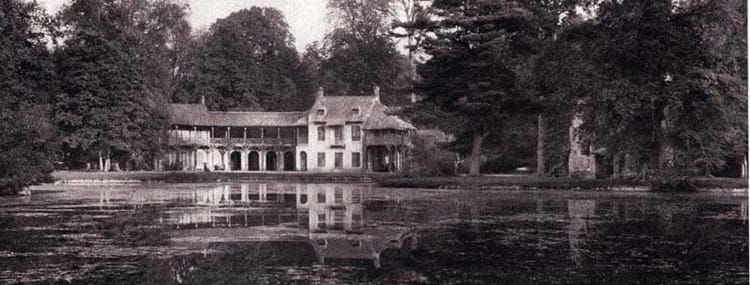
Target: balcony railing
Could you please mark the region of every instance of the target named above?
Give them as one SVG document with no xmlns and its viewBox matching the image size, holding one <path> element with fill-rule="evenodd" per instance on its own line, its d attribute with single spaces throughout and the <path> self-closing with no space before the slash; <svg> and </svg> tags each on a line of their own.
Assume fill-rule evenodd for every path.
<svg viewBox="0 0 750 285">
<path fill-rule="evenodd" d="M 205 138 L 199 137 L 188 137 L 190 138 L 181 137 L 174 135 L 170 135 L 169 138 L 168 143 L 171 145 L 203 145 L 208 144 L 209 140 Z"/>
<path fill-rule="evenodd" d="M 344 148 L 345 146 L 345 140 L 342 138 L 337 138 L 331 143 L 331 147 Z"/>
<path fill-rule="evenodd" d="M 229 138 L 228 142 L 232 145 L 241 145 L 245 144 L 250 145 L 289 145 L 296 144 L 296 138 Z M 226 144 L 227 140 L 226 138 L 212 138 L 211 141 L 212 144 Z"/>
<path fill-rule="evenodd" d="M 227 142 L 226 138 L 211 138 L 210 141 L 211 144 L 218 144 L 223 145 L 227 143 Z"/>
<path fill-rule="evenodd" d="M 294 137 L 288 138 L 226 138 L 222 137 L 212 138 L 199 137 L 191 138 L 186 138 L 173 135 L 169 135 L 169 144 L 174 145 L 228 145 L 292 145 L 297 144 L 298 140 Z"/>
</svg>

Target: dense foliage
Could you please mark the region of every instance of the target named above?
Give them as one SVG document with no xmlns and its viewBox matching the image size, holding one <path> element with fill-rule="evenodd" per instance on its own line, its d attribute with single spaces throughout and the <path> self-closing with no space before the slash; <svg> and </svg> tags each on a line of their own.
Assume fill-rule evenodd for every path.
<svg viewBox="0 0 750 285">
<path fill-rule="evenodd" d="M 171 41 L 186 30 L 184 7 L 166 2 L 134 1 L 129 2 L 106 0 L 77 0 L 64 8 L 59 18 L 63 26 L 64 44 L 57 50 L 58 69 L 62 77 L 62 90 L 55 98 L 55 121 L 62 133 L 63 148 L 66 160 L 74 166 L 76 161 L 85 162 L 98 155 L 99 159 L 99 168 L 104 170 L 117 169 L 120 161 L 130 167 L 145 165 L 148 158 L 159 154 L 165 132 L 168 127 L 168 95 L 171 90 L 170 66 L 168 62 L 172 47 Z M 111 158 L 115 158 L 115 164 L 110 163 Z"/>
<path fill-rule="evenodd" d="M 320 43 L 316 42 L 308 48 L 303 56 L 303 62 L 309 69 L 314 81 L 325 89 L 329 95 L 371 95 L 373 85 L 379 86 L 382 91 L 382 101 L 388 105 L 403 104 L 408 98 L 405 92 L 409 87 L 408 77 L 410 65 L 407 59 L 397 51 L 394 39 L 390 35 L 392 14 L 391 0 L 358 1 L 354 0 L 328 0 L 329 14 L 336 27 Z"/>
<path fill-rule="evenodd" d="M 281 111 L 302 110 L 309 107 L 316 88 L 309 79 L 293 46 L 294 39 L 281 12 L 273 8 L 263 8 L 254 7 L 235 12 L 213 24 L 207 33 L 199 36 L 191 42 L 187 54 L 187 58 L 179 69 L 179 88 L 173 98 L 178 102 L 197 103 L 203 95 L 209 108 L 217 110 L 256 111 Z"/>
<path fill-rule="evenodd" d="M 654 169 L 661 171 L 689 170 L 695 174 L 716 172 L 728 161 L 745 160 L 747 149 L 746 28 L 745 2 L 732 0 L 718 1 L 556 1 L 435 1 L 431 4 L 429 21 L 420 20 L 405 26 L 411 29 L 426 31 L 429 36 L 420 46 L 430 59 L 418 68 L 423 80 L 416 85 L 423 101 L 411 109 L 416 120 L 424 126 L 435 126 L 458 135 L 458 150 L 471 155 L 471 174 L 478 174 L 484 140 L 494 137 L 495 143 L 503 143 L 503 135 L 519 127 L 528 128 L 528 124 L 509 124 L 513 118 L 537 122 L 537 174 L 566 175 L 570 121 L 575 113 L 584 119 L 580 133 L 585 143 L 596 150 L 601 162 L 612 167 L 617 176 L 627 168 L 629 172 L 654 173 Z"/>
<path fill-rule="evenodd" d="M 48 28 L 49 20 L 35 4 L 22 1 L 11 0 L 0 2 L 0 67 L 0 140 L 0 194 L 14 194 L 29 185 L 49 180 L 56 157 L 54 149 L 55 130 L 51 126 L 49 119 L 49 94 L 55 91 L 57 84 L 51 57 L 45 46 L 44 29 Z"/>
<path fill-rule="evenodd" d="M 547 68 L 546 87 L 558 100 L 578 103 L 579 111 L 584 117 L 582 133 L 587 141 L 597 147 L 607 149 L 604 158 L 613 162 L 615 169 L 624 170 L 628 160 L 632 171 L 643 173 L 686 171 L 707 174 L 719 169 L 729 157 L 744 156 L 747 151 L 747 97 L 746 42 L 744 37 L 746 30 L 745 2 L 739 1 L 709 1 L 705 2 L 643 1 L 626 1 L 608 1 L 600 3 L 596 20 L 580 22 L 566 31 L 549 56 L 558 67 Z"/>
<path fill-rule="evenodd" d="M 564 13 L 574 13 L 575 4 L 580 1 L 433 1 L 431 11 L 434 15 L 433 20 L 409 25 L 409 29 L 421 29 L 429 31 L 433 36 L 424 40 L 422 49 L 432 57 L 417 70 L 422 79 L 417 87 L 423 99 L 418 109 L 434 110 L 437 120 L 426 118 L 426 120 L 463 138 L 471 138 L 471 153 L 470 174 L 478 176 L 483 142 L 490 136 L 497 136 L 505 130 L 514 128 L 508 121 L 538 112 L 542 107 L 537 91 L 533 85 L 535 60 L 553 38 L 561 23 L 560 18 Z"/>
</svg>

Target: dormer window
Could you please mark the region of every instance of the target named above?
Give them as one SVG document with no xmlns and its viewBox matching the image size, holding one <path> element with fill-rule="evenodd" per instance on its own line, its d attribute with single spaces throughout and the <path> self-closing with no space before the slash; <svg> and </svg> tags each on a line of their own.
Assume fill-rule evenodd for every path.
<svg viewBox="0 0 750 285">
<path fill-rule="evenodd" d="M 352 108 L 351 111 L 352 115 L 360 115 L 361 111 L 360 108 L 356 107 L 354 108 Z"/>
<path fill-rule="evenodd" d="M 322 116 L 325 115 L 325 109 L 318 109 L 316 113 L 318 116 Z"/>
</svg>

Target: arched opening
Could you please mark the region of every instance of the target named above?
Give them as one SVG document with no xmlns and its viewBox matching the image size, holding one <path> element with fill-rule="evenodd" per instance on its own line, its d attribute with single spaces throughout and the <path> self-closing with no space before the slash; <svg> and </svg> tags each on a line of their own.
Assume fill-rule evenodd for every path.
<svg viewBox="0 0 750 285">
<path fill-rule="evenodd" d="M 284 153 L 284 171 L 294 171 L 295 169 L 295 159 L 294 152 L 289 151 Z"/>
<path fill-rule="evenodd" d="M 300 171 L 307 171 L 307 156 L 306 152 L 302 151 L 300 154 Z"/>
<path fill-rule="evenodd" d="M 275 152 L 269 151 L 266 155 L 266 170 L 269 171 L 276 171 L 277 169 L 277 156 Z"/>
<path fill-rule="evenodd" d="M 251 151 L 248 155 L 248 169 L 251 171 L 259 171 L 260 169 L 260 159 L 259 155 L 257 151 Z"/>
<path fill-rule="evenodd" d="M 234 171 L 242 169 L 241 168 L 241 156 L 240 152 L 236 151 L 233 151 L 230 155 L 230 169 Z"/>
</svg>

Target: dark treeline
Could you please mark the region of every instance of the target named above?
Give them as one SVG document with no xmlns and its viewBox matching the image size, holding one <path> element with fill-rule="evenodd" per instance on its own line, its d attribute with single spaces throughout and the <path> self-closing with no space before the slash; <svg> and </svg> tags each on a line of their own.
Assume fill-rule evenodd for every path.
<svg viewBox="0 0 750 285">
<path fill-rule="evenodd" d="M 408 113 L 422 124 L 435 126 L 457 135 L 456 148 L 471 157 L 469 173 L 478 176 L 484 149 L 491 154 L 516 152 L 505 157 L 520 157 L 528 165 L 537 165 L 537 175 L 566 176 L 570 139 L 568 130 L 575 113 L 582 121 L 579 132 L 586 146 L 613 169 L 612 176 L 620 176 L 627 170 L 646 176 L 650 173 L 691 173 L 695 175 L 726 174 L 726 169 L 737 169 L 747 155 L 747 45 L 745 36 L 747 29 L 746 1 L 732 0 L 697 1 L 657 0 L 592 1 L 585 0 L 517 1 L 436 0 L 432 1 L 416 1 L 423 16 L 398 24 L 413 33 L 429 35 L 416 48 L 432 57 L 417 68 L 422 80 L 415 85 L 423 100 Z M 507 146 L 525 146 L 521 151 Z"/>
<path fill-rule="evenodd" d="M 152 159 L 163 154 L 170 102 L 197 103 L 202 96 L 211 110 L 286 111 L 308 109 L 319 85 L 332 95 L 370 95 L 373 84 L 381 87 L 385 104 L 408 106 L 401 111 L 422 128 L 438 128 L 456 137 L 448 148 L 470 158 L 467 168 L 473 175 L 485 170 L 501 170 L 536 165 L 538 175 L 565 176 L 570 145 L 568 128 L 575 113 L 582 120 L 581 137 L 619 174 L 626 165 L 643 173 L 653 170 L 695 170 L 697 174 L 718 174 L 728 165 L 745 159 L 747 151 L 746 2 L 738 0 L 636 0 L 614 1 L 570 0 L 483 1 L 479 0 L 328 0 L 328 7 L 334 30 L 299 54 L 293 47 L 294 38 L 282 13 L 276 9 L 254 7 L 233 12 L 203 32 L 193 32 L 186 18 L 190 7 L 167 0 L 70 0 L 56 15 L 48 14 L 31 1 L 10 0 L 0 2 L 0 81 L 1 135 L 0 189 L 14 191 L 46 179 L 53 168 L 150 169 Z M 419 104 L 407 105 L 410 92 L 419 96 Z M 409 43 L 404 56 L 397 48 L 397 41 Z M 443 154 L 435 156 L 425 149 L 423 157 L 451 157 Z"/>
</svg>

